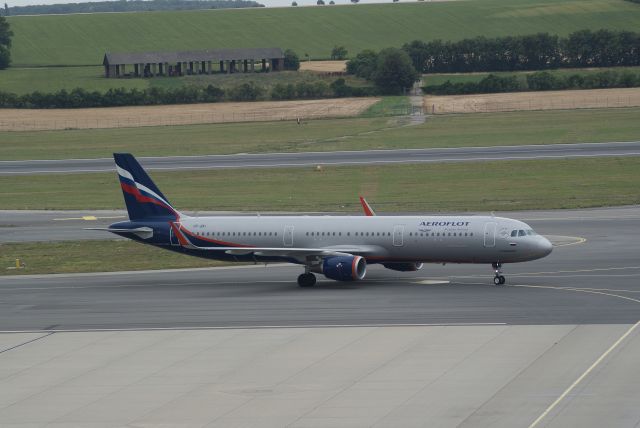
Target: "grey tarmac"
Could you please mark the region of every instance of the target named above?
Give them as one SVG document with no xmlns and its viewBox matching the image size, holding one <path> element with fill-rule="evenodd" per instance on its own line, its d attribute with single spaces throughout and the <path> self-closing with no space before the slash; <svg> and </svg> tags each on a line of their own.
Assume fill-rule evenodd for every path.
<svg viewBox="0 0 640 428">
<path fill-rule="evenodd" d="M 493 161 L 619 156 L 640 156 L 640 141 L 634 142 L 616 142 L 534 145 L 448 148 L 350 151 L 283 153 L 186 156 L 150 157 L 138 158 L 144 168 L 150 170 L 178 170 L 244 168 L 277 168 L 325 165 L 374 165 L 404 163 L 429 163 Z M 0 175 L 67 173 L 90 173 L 115 171 L 113 159 L 109 158 L 90 159 L 0 161 Z"/>
<path fill-rule="evenodd" d="M 632 231 L 640 229 L 640 206 L 604 209 L 508 213 L 510 217 L 524 220 L 559 245 L 550 256 L 535 262 L 505 265 L 504 270 L 510 286 L 503 288 L 492 286 L 492 267 L 481 265 L 426 265 L 423 270 L 413 273 L 398 273 L 371 265 L 365 281 L 353 283 L 340 283 L 319 277 L 319 286 L 310 290 L 299 289 L 294 282 L 302 268 L 295 266 L 236 268 L 113 274 L 20 276 L 0 277 L 0 326 L 2 330 L 235 327 L 334 325 L 499 323 L 516 324 L 548 324 L 633 323 L 640 319 L 640 307 L 635 299 L 640 299 L 640 253 L 637 237 Z"/>
<path fill-rule="evenodd" d="M 322 280 L 314 289 L 299 289 L 294 283 L 300 267 L 275 265 L 168 271 L 0 277 L 0 420 L 3 427 L 45 426 L 318 427 L 603 427 L 637 427 L 640 422 L 640 371 L 636 370 L 640 354 L 640 252 L 634 231 L 640 227 L 640 206 L 605 209 L 509 213 L 513 217 L 523 219 L 559 244 L 549 257 L 535 262 L 505 266 L 508 286 L 493 286 L 490 266 L 428 265 L 420 272 L 403 274 L 372 266 L 365 281 L 345 284 Z"/>
</svg>

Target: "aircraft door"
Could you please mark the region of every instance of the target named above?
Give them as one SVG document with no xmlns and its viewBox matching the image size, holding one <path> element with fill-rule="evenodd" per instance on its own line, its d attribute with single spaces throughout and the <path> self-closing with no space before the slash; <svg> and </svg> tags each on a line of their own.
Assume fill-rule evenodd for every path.
<svg viewBox="0 0 640 428">
<path fill-rule="evenodd" d="M 393 245 L 396 246 L 403 246 L 403 240 L 404 226 L 402 225 L 396 225 L 395 227 L 394 225 L 393 238 Z"/>
<path fill-rule="evenodd" d="M 285 247 L 292 247 L 293 245 L 293 236 L 294 226 L 285 226 L 284 231 L 283 239 L 283 243 Z"/>
<path fill-rule="evenodd" d="M 170 244 L 173 246 L 179 246 L 180 244 L 177 237 L 174 232 L 173 228 L 171 227 L 169 227 Z M 174 223 L 175 227 L 178 228 L 180 227 L 180 223 Z"/>
<path fill-rule="evenodd" d="M 495 222 L 490 222 L 485 224 L 484 233 L 484 247 L 493 247 L 495 246 L 495 242 L 496 224 Z"/>
</svg>

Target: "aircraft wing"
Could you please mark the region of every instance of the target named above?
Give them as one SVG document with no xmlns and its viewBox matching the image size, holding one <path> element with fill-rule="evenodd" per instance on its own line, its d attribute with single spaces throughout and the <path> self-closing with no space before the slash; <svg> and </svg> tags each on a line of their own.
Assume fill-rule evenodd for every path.
<svg viewBox="0 0 640 428">
<path fill-rule="evenodd" d="M 371 254 L 377 252 L 377 248 L 373 246 L 345 246 L 318 248 L 271 247 L 202 247 L 191 244 L 187 248 L 200 250 L 217 251 L 223 251 L 228 254 L 233 255 L 247 255 L 252 254 L 259 256 L 290 257 L 295 258 L 312 256 L 323 257 L 339 255 L 362 255 Z"/>
</svg>

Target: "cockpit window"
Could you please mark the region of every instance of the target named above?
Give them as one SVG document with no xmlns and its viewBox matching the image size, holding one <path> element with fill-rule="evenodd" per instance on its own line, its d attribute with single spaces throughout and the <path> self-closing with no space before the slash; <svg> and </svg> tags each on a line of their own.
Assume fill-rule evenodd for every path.
<svg viewBox="0 0 640 428">
<path fill-rule="evenodd" d="M 526 231 L 527 235 L 532 236 L 536 235 L 536 232 L 531 229 L 527 229 Z"/>
<path fill-rule="evenodd" d="M 518 232 L 518 236 L 520 237 L 525 236 L 525 231 L 523 230 L 519 230 Z"/>
<path fill-rule="evenodd" d="M 516 237 L 518 232 L 517 230 L 512 230 L 511 233 L 511 237 Z"/>
</svg>

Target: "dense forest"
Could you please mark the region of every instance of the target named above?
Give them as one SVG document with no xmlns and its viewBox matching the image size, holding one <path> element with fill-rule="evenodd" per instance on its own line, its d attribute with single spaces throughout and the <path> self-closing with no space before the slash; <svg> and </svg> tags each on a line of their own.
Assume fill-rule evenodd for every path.
<svg viewBox="0 0 640 428">
<path fill-rule="evenodd" d="M 128 0 L 119 0 L 117 1 L 107 1 L 76 3 L 22 6 L 5 7 L 2 11 L 5 15 L 30 15 L 53 14 L 94 13 L 103 12 L 127 12 L 150 11 L 189 10 L 236 8 L 263 7 L 265 6 L 253 0 Z"/>
</svg>

